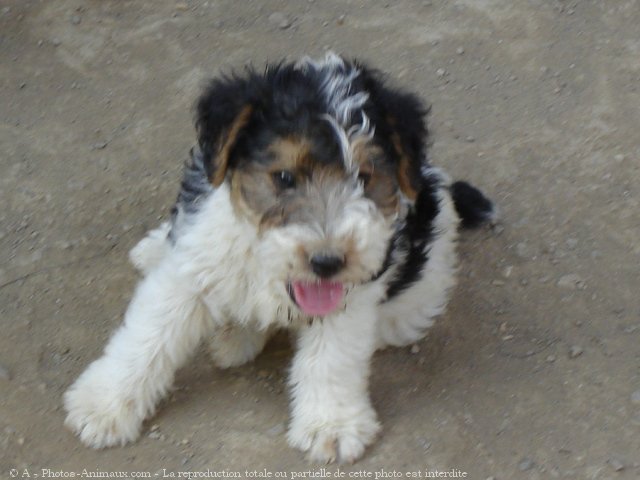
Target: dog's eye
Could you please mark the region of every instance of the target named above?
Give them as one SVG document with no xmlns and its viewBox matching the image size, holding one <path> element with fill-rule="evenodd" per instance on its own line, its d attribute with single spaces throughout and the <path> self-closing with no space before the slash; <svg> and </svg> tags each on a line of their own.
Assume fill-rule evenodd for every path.
<svg viewBox="0 0 640 480">
<path fill-rule="evenodd" d="M 371 173 L 362 171 L 361 170 L 358 174 L 358 180 L 362 183 L 365 188 L 367 187 L 371 179 Z"/>
<path fill-rule="evenodd" d="M 292 172 L 285 170 L 281 171 L 273 172 L 272 176 L 274 183 L 278 189 L 282 190 L 291 189 L 295 188 L 296 181 L 294 176 Z"/>
</svg>

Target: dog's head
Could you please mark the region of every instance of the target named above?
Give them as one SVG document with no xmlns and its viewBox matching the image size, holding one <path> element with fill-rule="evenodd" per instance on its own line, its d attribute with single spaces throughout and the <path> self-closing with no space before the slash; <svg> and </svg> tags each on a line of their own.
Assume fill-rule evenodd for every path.
<svg viewBox="0 0 640 480">
<path fill-rule="evenodd" d="M 243 74 L 213 80 L 197 104 L 197 129 L 206 172 L 214 188 L 227 181 L 235 214 L 255 227 L 257 252 L 264 266 L 304 313 L 313 317 L 329 314 L 342 305 L 345 289 L 376 278 L 384 268 L 394 232 L 402 222 L 411 204 L 418 196 L 423 184 L 421 169 L 424 161 L 426 132 L 424 117 L 427 111 L 414 96 L 386 88 L 378 73 L 330 53 L 320 62 L 304 59 L 296 64 L 281 64 L 269 67 L 261 74 L 249 69 Z"/>
</svg>

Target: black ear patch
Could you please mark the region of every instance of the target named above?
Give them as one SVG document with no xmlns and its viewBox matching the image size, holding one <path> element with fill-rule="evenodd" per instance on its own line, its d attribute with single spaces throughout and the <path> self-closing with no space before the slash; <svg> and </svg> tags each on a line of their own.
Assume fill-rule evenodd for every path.
<svg viewBox="0 0 640 480">
<path fill-rule="evenodd" d="M 386 150 L 397 160 L 397 178 L 401 189 L 408 198 L 415 202 L 422 187 L 422 178 L 421 169 L 426 160 L 426 141 L 428 133 L 425 119 L 429 110 L 418 97 L 412 94 L 387 87 L 378 72 L 362 67 L 363 86 L 370 94 L 373 106 L 373 122 L 376 126 L 376 132 L 387 140 Z"/>
<path fill-rule="evenodd" d="M 211 80 L 198 102 L 196 108 L 196 124 L 199 146 L 202 153 L 205 171 L 209 179 L 214 186 L 219 186 L 224 180 L 232 151 L 242 135 L 244 129 L 250 121 L 255 109 L 254 105 L 258 99 L 260 76 L 256 75 L 253 71 L 249 71 L 247 76 L 243 77 L 234 76 Z"/>
</svg>

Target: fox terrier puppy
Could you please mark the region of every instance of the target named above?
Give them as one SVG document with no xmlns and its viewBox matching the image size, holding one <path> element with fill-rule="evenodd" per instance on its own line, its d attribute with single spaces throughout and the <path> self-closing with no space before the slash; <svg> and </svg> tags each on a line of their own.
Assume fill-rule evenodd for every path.
<svg viewBox="0 0 640 480">
<path fill-rule="evenodd" d="M 354 462 L 372 442 L 381 428 L 367 392 L 371 358 L 378 348 L 407 345 L 420 340 L 446 303 L 456 268 L 455 241 L 459 225 L 472 227 L 494 218 L 493 202 L 466 182 L 453 182 L 426 161 L 426 108 L 415 95 L 389 87 L 378 71 L 330 53 L 320 61 L 304 58 L 296 63 L 271 65 L 262 74 L 252 69 L 211 81 L 197 104 L 197 146 L 192 149 L 171 220 L 151 232 L 131 250 L 131 261 L 143 274 L 122 323 L 109 342 L 102 357 L 93 362 L 65 394 L 66 424 L 87 445 L 96 448 L 125 444 L 138 438 L 142 425 L 171 386 L 176 371 L 207 337 L 214 362 L 223 368 L 241 365 L 257 357 L 274 330 L 287 327 L 296 333 L 296 350 L 290 372 L 291 420 L 286 438 L 291 446 L 307 452 L 314 462 Z"/>
</svg>

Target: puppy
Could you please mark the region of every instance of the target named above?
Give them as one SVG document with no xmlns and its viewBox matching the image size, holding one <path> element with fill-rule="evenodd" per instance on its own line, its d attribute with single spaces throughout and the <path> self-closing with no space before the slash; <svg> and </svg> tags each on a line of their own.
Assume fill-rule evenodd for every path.
<svg viewBox="0 0 640 480">
<path fill-rule="evenodd" d="M 388 87 L 378 72 L 330 53 L 320 61 L 305 58 L 296 63 L 271 65 L 262 74 L 253 70 L 212 80 L 197 104 L 197 145 L 191 153 L 171 220 L 147 235 L 131 252 L 131 261 L 144 275 L 133 296 L 123 322 L 109 342 L 102 357 L 92 363 L 65 394 L 66 425 L 92 448 L 122 445 L 138 438 L 142 425 L 171 386 L 175 373 L 206 336 L 215 363 L 223 368 L 241 365 L 257 356 L 274 330 L 292 328 L 298 341 L 290 373 L 291 419 L 287 436 L 290 445 L 308 453 L 313 462 L 356 461 L 381 429 L 367 392 L 371 358 L 376 349 L 390 345 L 399 346 L 418 341 L 445 306 L 454 278 L 456 261 L 455 246 L 458 225 L 472 227 L 494 218 L 493 204 L 465 181 L 453 183 L 426 162 L 426 109 L 415 95 Z"/>
</svg>

